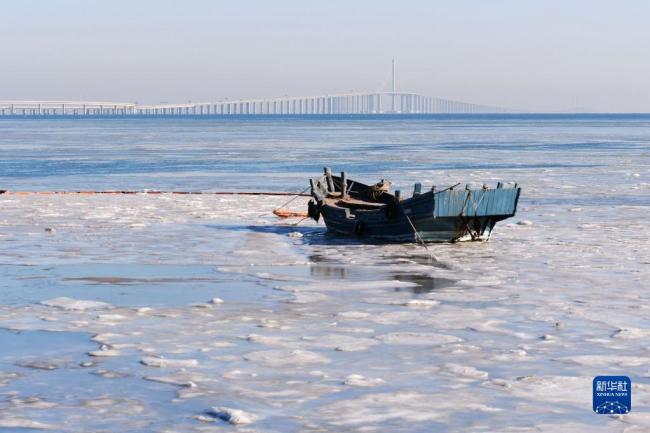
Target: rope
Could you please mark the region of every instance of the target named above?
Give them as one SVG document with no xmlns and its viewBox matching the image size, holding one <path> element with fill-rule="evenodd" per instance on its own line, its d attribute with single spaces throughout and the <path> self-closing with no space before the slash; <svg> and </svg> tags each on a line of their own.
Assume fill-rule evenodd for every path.
<svg viewBox="0 0 650 433">
<path fill-rule="evenodd" d="M 390 182 L 383 180 L 382 181 L 370 186 L 368 192 L 369 196 L 372 200 L 376 200 L 383 194 L 388 192 L 390 188 Z"/>
<path fill-rule="evenodd" d="M 439 194 L 448 190 L 451 190 L 457 186 L 461 184 L 459 183 L 457 183 L 444 189 L 439 191 L 435 191 L 434 194 L 434 195 Z"/>
<path fill-rule="evenodd" d="M 416 240 L 417 241 L 421 243 L 421 244 L 425 249 L 430 257 L 434 262 L 438 262 L 439 261 L 429 250 L 426 244 L 417 231 L 409 216 L 405 214 L 404 215 L 409 223 L 414 233 Z"/>
<path fill-rule="evenodd" d="M 300 196 L 302 196 L 305 192 L 311 188 L 311 186 L 308 186 L 308 187 L 301 191 L 300 193 L 296 194 L 295 195 L 295 196 L 285 203 L 277 208 L 275 209 L 279 209 L 282 208 L 286 206 L 292 202 L 297 198 Z"/>
<path fill-rule="evenodd" d="M 294 223 L 291 225 L 296 226 L 305 220 L 309 218 L 309 216 L 305 217 L 301 219 L 295 223 Z"/>
<path fill-rule="evenodd" d="M 480 236 L 480 232 L 473 230 L 469 227 L 469 219 L 472 216 L 468 215 L 465 219 L 465 210 L 472 194 L 472 190 L 467 190 L 467 195 L 462 208 L 461 212 L 459 216 L 463 221 L 465 229 L 470 235 L 473 240 L 477 240 Z M 486 194 L 486 190 L 484 188 L 480 198 L 476 203 L 472 198 L 471 203 L 474 214 L 473 216 L 475 220 L 477 216 L 477 211 L 479 206 Z"/>
<path fill-rule="evenodd" d="M 483 188 L 482 193 L 482 194 L 480 198 L 476 204 L 472 199 L 472 205 L 474 212 L 474 217 L 476 217 L 477 212 L 478 208 L 486 194 L 485 194 L 487 190 Z"/>
<path fill-rule="evenodd" d="M 283 216 L 277 211 L 280 211 L 286 206 L 292 202 L 297 198 L 301 196 L 305 196 L 307 194 L 304 194 L 307 190 L 311 188 L 311 186 L 309 186 L 299 193 L 295 194 L 292 198 L 285 203 L 278 207 L 274 209 L 272 213 L 282 218 Z M 267 213 L 259 215 L 259 217 L 265 216 L 266 214 Z M 290 216 L 292 215 L 288 215 L 286 216 Z"/>
<path fill-rule="evenodd" d="M 404 215 L 409 223 L 413 231 L 417 242 L 419 242 L 424 246 L 425 250 L 429 251 L 425 243 L 417 231 L 409 216 L 405 214 Z"/>
<path fill-rule="evenodd" d="M 459 215 L 461 217 L 463 217 L 465 212 L 465 209 L 470 198 L 471 194 L 471 190 L 467 190 L 467 194 L 462 206 L 461 211 Z"/>
</svg>

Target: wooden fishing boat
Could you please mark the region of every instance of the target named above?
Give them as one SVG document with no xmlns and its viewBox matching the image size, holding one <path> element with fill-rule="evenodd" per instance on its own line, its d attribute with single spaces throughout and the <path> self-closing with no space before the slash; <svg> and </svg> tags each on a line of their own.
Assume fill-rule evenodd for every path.
<svg viewBox="0 0 650 433">
<path fill-rule="evenodd" d="M 411 198 L 402 198 L 401 191 L 389 192 L 390 183 L 384 180 L 374 185 L 368 185 L 348 179 L 345 173 L 335 177 L 329 168 L 324 169 L 325 174 L 317 179 L 310 179 L 312 201 L 308 204 L 308 215 L 316 221 L 322 216 L 328 230 L 339 234 L 388 242 L 438 242 L 485 241 L 489 239 L 496 222 L 514 216 L 521 190 L 516 184 L 508 187 L 499 182 L 494 189 L 483 185 L 483 189 L 458 188 L 459 184 L 439 190 L 434 187 L 424 193 L 420 184 L 416 182 Z"/>
</svg>

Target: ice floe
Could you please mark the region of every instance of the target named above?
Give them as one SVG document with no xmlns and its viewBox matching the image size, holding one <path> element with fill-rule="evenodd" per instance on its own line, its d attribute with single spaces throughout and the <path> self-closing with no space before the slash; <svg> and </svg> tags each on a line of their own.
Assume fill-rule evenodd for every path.
<svg viewBox="0 0 650 433">
<path fill-rule="evenodd" d="M 314 364 L 329 363 L 330 359 L 323 355 L 310 351 L 297 349 L 295 350 L 271 350 L 251 352 L 244 355 L 244 359 L 264 366 L 273 367 L 300 366 L 304 366 Z"/>
<path fill-rule="evenodd" d="M 74 299 L 66 297 L 59 297 L 43 301 L 42 300 L 42 304 L 47 306 L 54 307 L 66 310 L 77 310 L 82 311 L 86 310 L 103 309 L 109 308 L 112 306 L 108 303 L 99 301 L 84 300 Z"/>
<path fill-rule="evenodd" d="M 461 342 L 461 338 L 451 335 L 422 332 L 395 332 L 386 334 L 378 335 L 376 338 L 381 341 L 388 344 L 407 345 L 419 345 L 434 346 L 452 343 Z"/>
<path fill-rule="evenodd" d="M 347 376 L 343 382 L 346 385 L 358 387 L 373 387 L 381 385 L 385 383 L 384 379 L 378 378 L 370 378 L 357 374 L 352 374 Z"/>
<path fill-rule="evenodd" d="M 0 428 L 7 429 L 34 430 L 57 430 L 61 428 L 61 426 L 56 424 L 40 422 L 26 418 L 20 417 L 10 416 L 6 416 L 2 415 L 0 418 Z"/>
<path fill-rule="evenodd" d="M 162 368 L 182 368 L 193 367 L 198 365 L 198 361 L 195 359 L 174 359 L 151 357 L 143 357 L 140 362 L 144 365 L 151 367 Z"/>
<path fill-rule="evenodd" d="M 206 411 L 208 414 L 221 419 L 229 423 L 234 425 L 245 424 L 249 424 L 255 421 L 255 417 L 252 415 L 242 410 L 225 407 L 214 407 Z"/>
<path fill-rule="evenodd" d="M 58 432 L 54 419 L 65 419 L 76 430 L 100 430 L 108 425 L 139 431 L 155 424 L 160 431 L 206 432 L 229 428 L 203 410 L 212 404 L 249 410 L 264 421 L 236 428 L 243 431 L 383 431 L 394 430 L 492 432 L 643 432 L 648 424 L 640 412 L 596 426 L 589 414 L 592 376 L 605 370 L 640 378 L 648 376 L 647 296 L 640 288 L 649 278 L 647 206 L 591 206 L 575 194 L 578 188 L 546 190 L 560 178 L 552 176 L 541 186 L 528 187 L 518 217 L 532 226 L 498 224 L 493 241 L 486 243 L 430 246 L 438 261 L 428 259 L 419 245 L 372 245 L 332 242 L 307 220 L 300 241 L 286 235 L 295 229 L 259 215 L 280 204 L 244 198 L 144 196 L 122 197 L 12 197 L 12 203 L 3 202 L 0 231 L 9 247 L 1 252 L 10 301 L 0 305 L 0 327 L 26 333 L 18 338 L 31 341 L 27 331 L 53 331 L 76 343 L 34 348 L 36 355 L 21 345 L 0 354 L 0 419 L 43 424 Z M 634 387 L 635 401 L 650 401 L 647 390 Z M 39 383 L 48 383 L 48 389 L 30 390 Z M 58 291 L 43 291 L 45 281 Z M 44 233 L 43 227 L 56 227 L 56 232 Z M 580 205 L 582 212 L 567 212 Z M 56 404 L 40 411 L 37 406 Z"/>
</svg>

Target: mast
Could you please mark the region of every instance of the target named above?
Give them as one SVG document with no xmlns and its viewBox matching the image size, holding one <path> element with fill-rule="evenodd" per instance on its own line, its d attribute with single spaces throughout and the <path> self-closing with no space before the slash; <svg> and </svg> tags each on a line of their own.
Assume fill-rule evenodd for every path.
<svg viewBox="0 0 650 433">
<path fill-rule="evenodd" d="M 392 77 L 391 98 L 391 112 L 395 112 L 395 83 L 395 60 L 393 57 L 392 62 Z"/>
</svg>

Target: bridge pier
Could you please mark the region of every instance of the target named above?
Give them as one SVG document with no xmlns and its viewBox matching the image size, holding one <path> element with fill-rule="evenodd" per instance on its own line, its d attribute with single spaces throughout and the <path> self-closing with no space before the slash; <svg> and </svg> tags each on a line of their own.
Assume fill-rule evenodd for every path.
<svg viewBox="0 0 650 433">
<path fill-rule="evenodd" d="M 137 105 L 132 103 L 92 102 L 54 102 L 40 101 L 32 102 L 0 101 L 0 116 L 112 116 L 145 116 L 166 117 L 170 116 L 251 115 L 327 115 L 395 113 L 453 113 L 510 112 L 504 109 L 410 93 L 383 92 L 357 93 L 303 97 L 285 97 L 274 99 L 259 99 L 186 104 Z"/>
</svg>

